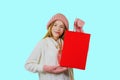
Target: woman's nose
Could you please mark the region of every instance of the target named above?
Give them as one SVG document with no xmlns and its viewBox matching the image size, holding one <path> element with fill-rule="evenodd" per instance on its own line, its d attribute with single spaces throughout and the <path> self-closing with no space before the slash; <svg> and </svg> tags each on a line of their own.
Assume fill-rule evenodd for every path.
<svg viewBox="0 0 120 80">
<path fill-rule="evenodd" d="M 56 29 L 59 31 L 60 29 L 60 27 L 58 25 Z"/>
</svg>

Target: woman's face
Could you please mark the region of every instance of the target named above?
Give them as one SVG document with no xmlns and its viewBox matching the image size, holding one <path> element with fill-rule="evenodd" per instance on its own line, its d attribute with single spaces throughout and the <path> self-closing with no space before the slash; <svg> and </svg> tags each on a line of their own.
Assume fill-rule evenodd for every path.
<svg viewBox="0 0 120 80">
<path fill-rule="evenodd" d="M 54 22 L 52 29 L 52 34 L 54 39 L 57 40 L 63 33 L 65 29 L 65 27 L 62 21 L 58 20 Z"/>
</svg>

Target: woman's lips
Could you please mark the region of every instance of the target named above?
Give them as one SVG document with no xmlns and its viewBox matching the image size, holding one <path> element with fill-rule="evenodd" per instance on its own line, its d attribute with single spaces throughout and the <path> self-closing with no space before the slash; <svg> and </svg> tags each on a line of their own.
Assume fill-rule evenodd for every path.
<svg viewBox="0 0 120 80">
<path fill-rule="evenodd" d="M 56 34 L 60 34 L 60 32 L 55 32 Z"/>
</svg>

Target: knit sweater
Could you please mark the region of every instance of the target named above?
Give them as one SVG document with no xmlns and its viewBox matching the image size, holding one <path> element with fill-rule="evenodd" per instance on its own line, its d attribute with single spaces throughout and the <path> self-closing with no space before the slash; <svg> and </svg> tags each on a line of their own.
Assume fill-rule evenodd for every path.
<svg viewBox="0 0 120 80">
<path fill-rule="evenodd" d="M 58 49 L 56 47 L 57 43 L 58 44 L 53 38 L 49 37 L 48 36 L 47 38 L 40 40 L 36 46 L 33 50 L 31 54 L 27 60 L 25 64 L 25 68 L 29 71 L 31 72 L 38 73 L 39 75 L 39 80 L 70 80 L 70 77 L 68 71 L 67 73 L 65 72 L 61 72 L 63 73 L 56 74 L 45 72 L 44 73 L 43 66 L 46 65 L 55 66 L 59 66 L 58 60 L 57 57 L 58 53 Z M 63 44 L 63 40 L 61 39 L 62 40 L 62 44 Z M 57 40 L 60 41 L 60 39 Z"/>
</svg>

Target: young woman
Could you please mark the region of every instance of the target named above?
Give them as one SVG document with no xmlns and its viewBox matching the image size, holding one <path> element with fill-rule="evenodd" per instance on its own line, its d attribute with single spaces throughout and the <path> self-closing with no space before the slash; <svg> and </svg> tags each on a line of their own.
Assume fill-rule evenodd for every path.
<svg viewBox="0 0 120 80">
<path fill-rule="evenodd" d="M 68 30 L 69 26 L 67 18 L 62 14 L 58 13 L 59 14 L 54 15 L 50 20 L 47 25 L 47 27 L 48 31 L 43 39 L 39 41 L 35 48 L 34 49 L 30 56 L 26 62 L 25 67 L 28 71 L 35 72 L 39 73 L 39 79 L 42 80 L 74 80 L 73 77 L 73 69 L 71 68 L 63 67 L 59 65 L 59 63 L 61 56 L 61 51 L 63 46 L 63 42 L 64 34 L 65 30 Z"/>
</svg>

